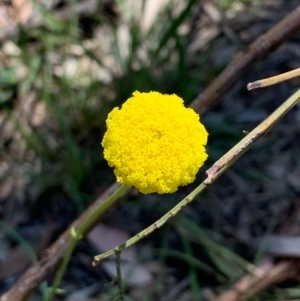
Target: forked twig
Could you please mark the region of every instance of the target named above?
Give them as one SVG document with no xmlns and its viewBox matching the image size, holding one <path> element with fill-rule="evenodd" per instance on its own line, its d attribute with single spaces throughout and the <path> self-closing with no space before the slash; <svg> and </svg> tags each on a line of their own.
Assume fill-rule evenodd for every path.
<svg viewBox="0 0 300 301">
<path fill-rule="evenodd" d="M 260 124 L 230 150 L 209 169 L 207 171 L 207 177 L 199 186 L 180 202 L 157 221 L 136 235 L 125 242 L 124 244 L 120 245 L 113 249 L 94 257 L 93 266 L 97 265 L 100 261 L 129 247 L 156 230 L 165 224 L 168 220 L 174 216 L 184 207 L 195 199 L 207 186 L 207 185 L 212 183 L 229 167 L 257 140 L 257 138 L 263 135 L 300 100 L 300 89 L 299 89 L 265 120 Z"/>
</svg>

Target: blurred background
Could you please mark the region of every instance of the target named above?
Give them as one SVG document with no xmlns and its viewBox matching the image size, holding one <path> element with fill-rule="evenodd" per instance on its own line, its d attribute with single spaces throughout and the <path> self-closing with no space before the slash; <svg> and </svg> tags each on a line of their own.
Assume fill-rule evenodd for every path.
<svg viewBox="0 0 300 301">
<path fill-rule="evenodd" d="M 229 63 L 237 52 L 246 50 L 250 43 L 271 28 L 299 4 L 298 0 L 159 0 L 35 0 L 1 0 L 0 5 L 0 293 L 7 291 L 24 272 L 78 215 L 115 181 L 112 170 L 103 158 L 101 142 L 105 129 L 105 119 L 112 108 L 120 105 L 135 91 L 158 91 L 162 93 L 175 93 L 184 99 L 187 107 Z M 122 264 L 126 300 L 212 300 L 237 282 L 254 265 L 265 261 L 276 262 L 284 258 L 294 260 L 300 256 L 300 243 L 297 237 L 300 232 L 300 155 L 300 112 L 298 106 L 285 116 L 267 135 L 262 138 L 213 185 L 164 227 L 126 251 L 127 261 Z M 220 97 L 218 104 L 200 116 L 209 133 L 208 153 L 209 159 L 194 183 L 170 195 L 141 195 L 134 191 L 120 205 L 109 212 L 101 222 L 77 247 L 61 285 L 65 292 L 56 300 L 117 300 L 118 289 L 115 283 L 115 262 L 109 259 L 95 268 L 91 266 L 93 256 L 119 244 L 155 221 L 201 183 L 205 176 L 205 170 L 240 140 L 244 135 L 243 131 L 251 131 L 300 86 L 299 78 L 264 89 L 247 91 L 246 86 L 248 82 L 282 73 L 300 67 L 299 37 L 299 31 L 277 49 L 244 73 L 230 90 Z M 296 280 L 290 280 L 257 293 L 252 300 L 269 300 L 300 299 L 300 288 Z M 285 253 L 279 247 L 285 237 L 289 237 L 291 253 Z M 28 300 L 43 300 L 43 286 Z M 50 285 L 54 274 L 49 274 L 47 280 Z"/>
</svg>

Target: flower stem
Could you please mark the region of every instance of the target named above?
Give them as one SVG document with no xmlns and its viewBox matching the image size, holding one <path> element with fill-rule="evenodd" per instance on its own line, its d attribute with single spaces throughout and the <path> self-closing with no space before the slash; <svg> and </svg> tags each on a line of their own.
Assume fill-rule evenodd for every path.
<svg viewBox="0 0 300 301">
<path fill-rule="evenodd" d="M 281 118 L 294 106 L 296 105 L 300 98 L 300 89 L 299 89 L 283 103 L 267 118 L 263 121 L 247 135 L 239 142 L 229 151 L 224 155 L 216 162 L 206 171 L 207 177 L 204 182 L 206 184 L 211 184 L 215 179 L 215 175 L 223 169 L 226 165 L 231 164 L 243 154 L 257 139 L 263 135 Z"/>
<path fill-rule="evenodd" d="M 117 247 L 104 253 L 94 257 L 93 266 L 97 265 L 100 261 L 129 247 L 148 235 L 165 224 L 168 220 L 174 216 L 184 207 L 195 199 L 208 185 L 213 183 L 220 176 L 247 150 L 249 149 L 256 140 L 264 134 L 300 100 L 300 88 L 267 118 L 231 149 L 207 170 L 207 178 L 194 190 L 174 207 L 158 220 L 154 223 L 136 235 Z"/>
<path fill-rule="evenodd" d="M 111 195 L 87 217 L 81 225 L 76 228 L 78 229 L 72 228 L 69 234 L 73 237 L 64 255 L 60 266 L 55 276 L 52 287 L 45 300 L 46 301 L 51 301 L 53 298 L 61 282 L 62 278 L 65 273 L 67 267 L 73 252 L 79 240 L 81 240 L 82 236 L 87 230 L 91 225 L 95 223 L 99 216 L 118 201 L 119 197 L 123 195 L 125 191 L 129 189 L 126 185 L 122 185 Z"/>
</svg>

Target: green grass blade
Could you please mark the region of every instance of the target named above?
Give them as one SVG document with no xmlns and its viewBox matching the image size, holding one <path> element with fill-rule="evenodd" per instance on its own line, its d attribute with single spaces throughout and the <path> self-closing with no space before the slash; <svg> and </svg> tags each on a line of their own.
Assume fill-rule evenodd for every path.
<svg viewBox="0 0 300 301">
<path fill-rule="evenodd" d="M 155 53 L 155 57 L 158 57 L 159 53 L 164 46 L 168 43 L 168 41 L 176 35 L 176 32 L 178 28 L 190 13 L 191 10 L 193 6 L 199 0 L 190 0 L 184 10 L 180 13 L 178 17 L 172 20 L 172 22 L 169 27 L 166 31 L 162 37 L 158 46 Z"/>
</svg>

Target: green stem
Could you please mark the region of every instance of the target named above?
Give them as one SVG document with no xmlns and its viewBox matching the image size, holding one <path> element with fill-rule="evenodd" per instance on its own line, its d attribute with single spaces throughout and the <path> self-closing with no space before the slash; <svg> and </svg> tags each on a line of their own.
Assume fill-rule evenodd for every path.
<svg viewBox="0 0 300 301">
<path fill-rule="evenodd" d="M 97 220 L 100 215 L 115 204 L 118 200 L 129 188 L 129 187 L 125 185 L 122 185 L 110 196 L 98 207 L 94 210 L 91 214 L 76 230 L 76 232 L 80 234 L 85 233 L 90 226 L 92 224 Z"/>
<path fill-rule="evenodd" d="M 206 171 L 207 175 L 207 179 L 205 179 L 204 184 L 212 184 L 217 177 L 216 174 L 223 173 L 222 169 L 236 161 L 244 152 L 250 148 L 257 139 L 263 135 L 281 118 L 291 109 L 296 105 L 300 98 L 300 89 L 293 94 L 283 103 L 267 118 L 263 121 L 256 127 L 246 136 L 240 141 L 230 150 L 217 161 Z"/>
<path fill-rule="evenodd" d="M 113 206 L 129 187 L 122 185 L 110 196 L 87 217 L 81 225 L 76 228 L 78 229 L 72 228 L 70 234 L 72 239 L 63 257 L 62 262 L 55 276 L 51 290 L 47 296 L 45 301 L 51 301 L 53 298 L 61 282 L 62 278 L 65 273 L 67 267 L 77 243 L 82 237 L 83 234 L 87 232 L 87 231 L 95 222 L 99 217 L 99 216 L 112 206 Z"/>
<path fill-rule="evenodd" d="M 118 246 L 117 247 L 102 254 L 96 256 L 95 255 L 93 264 L 94 266 L 102 260 L 118 252 L 120 252 L 134 244 L 140 240 L 153 232 L 158 229 L 166 223 L 169 219 L 173 217 L 185 206 L 193 200 L 200 193 L 206 188 L 206 184 L 202 183 L 193 191 L 174 207 L 169 211 L 153 224 L 148 227 L 133 237 L 128 240 L 123 244 Z"/>
<path fill-rule="evenodd" d="M 181 209 L 191 202 L 210 184 L 211 184 L 221 176 L 244 152 L 250 148 L 256 140 L 264 134 L 300 100 L 300 88 L 267 118 L 231 149 L 214 164 L 207 172 L 207 178 L 193 191 L 169 211 L 153 224 L 125 242 L 124 244 L 120 245 L 113 249 L 94 257 L 93 266 L 97 265 L 102 260 L 118 252 L 120 252 L 134 244 L 162 226 L 171 218 L 177 214 Z"/>
<path fill-rule="evenodd" d="M 119 299 L 120 301 L 124 301 L 123 286 L 122 282 L 121 265 L 121 254 L 120 252 L 116 252 L 116 262 L 117 278 L 117 282 L 119 290 Z"/>
</svg>

